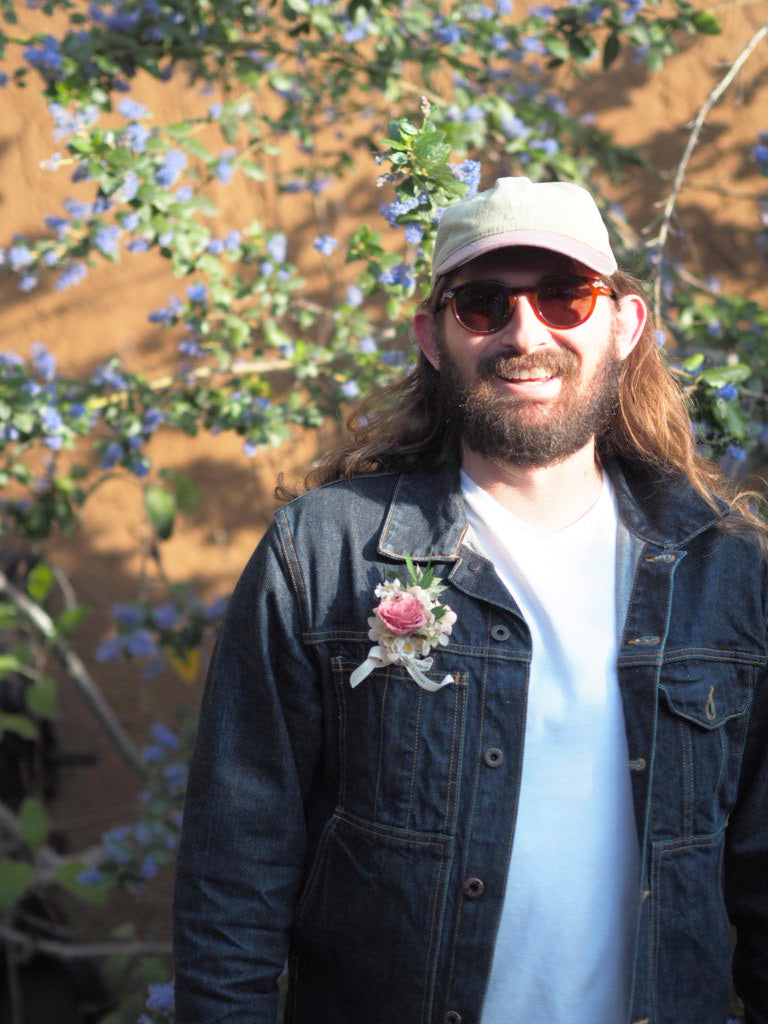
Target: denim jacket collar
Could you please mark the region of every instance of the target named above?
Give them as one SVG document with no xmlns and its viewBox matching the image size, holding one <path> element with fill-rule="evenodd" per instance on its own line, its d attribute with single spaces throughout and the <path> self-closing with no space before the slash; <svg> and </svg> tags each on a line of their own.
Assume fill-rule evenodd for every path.
<svg viewBox="0 0 768 1024">
<path fill-rule="evenodd" d="M 400 560 L 409 555 L 416 560 L 453 561 L 460 557 L 460 549 L 468 528 L 460 484 L 458 463 L 451 461 L 428 473 L 406 473 L 399 476 L 380 536 L 378 548 L 380 554 Z M 621 521 L 640 539 L 666 549 L 683 546 L 696 535 L 716 524 L 720 518 L 692 489 L 684 478 L 675 474 L 661 475 L 660 471 L 643 463 L 609 456 L 602 460 L 615 488 Z M 725 515 L 727 506 L 720 502 Z"/>
</svg>

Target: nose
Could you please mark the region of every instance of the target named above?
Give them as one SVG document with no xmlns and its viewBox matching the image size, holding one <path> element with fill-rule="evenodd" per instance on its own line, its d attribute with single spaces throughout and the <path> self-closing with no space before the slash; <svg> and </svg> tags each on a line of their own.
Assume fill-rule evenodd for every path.
<svg viewBox="0 0 768 1024">
<path fill-rule="evenodd" d="M 537 316 L 527 295 L 520 295 L 517 300 L 517 304 L 513 317 L 501 333 L 501 340 L 504 345 L 522 353 L 532 352 L 539 348 L 552 344 L 552 337 L 548 328 Z"/>
</svg>

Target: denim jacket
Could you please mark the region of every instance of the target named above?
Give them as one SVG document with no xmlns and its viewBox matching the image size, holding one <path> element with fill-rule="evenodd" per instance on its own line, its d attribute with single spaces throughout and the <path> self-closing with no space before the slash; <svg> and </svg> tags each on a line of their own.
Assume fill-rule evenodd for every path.
<svg viewBox="0 0 768 1024">
<path fill-rule="evenodd" d="M 476 1024 L 480 1019 L 515 831 L 531 648 L 530 632 L 490 562 L 467 545 L 467 525 L 456 465 L 429 473 L 362 477 L 323 486 L 281 508 L 238 582 L 212 658 L 188 787 L 174 898 L 178 1024 L 275 1024 L 278 977 L 289 963 L 288 1024 Z M 732 980 L 747 1006 L 747 1024 L 768 1024 L 768 680 L 766 676 L 766 565 L 753 539 L 722 532 L 713 513 L 679 477 L 660 477 L 639 464 L 606 463 L 617 493 L 622 529 L 618 569 L 622 628 L 618 659 L 637 830 L 642 857 L 629 1020 L 588 1024 L 725 1024 Z M 433 565 L 449 586 L 442 598 L 458 615 L 448 646 L 436 649 L 432 675 L 453 674 L 454 683 L 428 693 L 398 667 L 379 668 L 353 690 L 348 676 L 367 657 L 374 589 L 393 570 L 403 572 L 405 556 Z"/>
</svg>

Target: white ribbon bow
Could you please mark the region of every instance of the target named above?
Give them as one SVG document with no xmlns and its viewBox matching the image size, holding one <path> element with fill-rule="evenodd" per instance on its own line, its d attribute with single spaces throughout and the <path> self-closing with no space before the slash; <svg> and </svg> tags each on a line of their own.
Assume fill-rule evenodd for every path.
<svg viewBox="0 0 768 1024">
<path fill-rule="evenodd" d="M 353 689 L 360 684 L 374 669 L 391 664 L 400 664 L 405 668 L 416 683 L 424 689 L 430 692 L 434 692 L 455 681 L 450 673 L 439 683 L 429 679 L 424 673 L 431 669 L 433 661 L 432 657 L 420 659 L 414 655 L 392 652 L 384 652 L 380 646 L 375 646 L 370 649 L 366 661 L 356 668 L 350 677 L 350 684 Z"/>
</svg>

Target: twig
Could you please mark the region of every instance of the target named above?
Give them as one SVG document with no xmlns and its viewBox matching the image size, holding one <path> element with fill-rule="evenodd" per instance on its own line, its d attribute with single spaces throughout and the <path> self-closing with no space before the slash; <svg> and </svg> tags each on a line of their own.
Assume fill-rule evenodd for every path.
<svg viewBox="0 0 768 1024">
<path fill-rule="evenodd" d="M 36 871 L 35 882 L 40 883 L 47 883 L 54 879 L 56 872 L 67 864 L 74 863 L 86 865 L 95 864 L 102 855 L 101 847 L 94 846 L 84 849 L 75 854 L 63 856 L 48 846 L 44 846 L 34 851 L 34 864 Z M 0 801 L 0 828 L 5 831 L 18 846 L 25 847 L 27 843 L 18 819 L 4 802 Z"/>
<path fill-rule="evenodd" d="M 146 773 L 140 753 L 122 726 L 91 676 L 82 660 L 57 632 L 54 622 L 45 610 L 28 598 L 26 594 L 8 580 L 7 576 L 0 569 L 0 592 L 4 592 L 13 603 L 50 643 L 65 667 L 70 677 L 80 691 L 96 717 L 129 765 L 143 778 Z"/>
<path fill-rule="evenodd" d="M 13 839 L 17 843 L 23 844 L 25 840 L 17 818 L 4 803 L 0 801 L 0 825 Z"/>
<path fill-rule="evenodd" d="M 71 610 L 77 607 L 77 598 L 73 587 L 67 575 L 59 565 L 51 569 L 61 591 L 67 609 Z"/>
<path fill-rule="evenodd" d="M 17 958 L 12 949 L 8 949 L 6 955 L 6 973 L 8 985 L 11 1014 L 11 1024 L 24 1024 L 24 1018 L 25 1016 L 17 966 Z"/>
<path fill-rule="evenodd" d="M 157 956 L 170 955 L 172 948 L 170 942 L 136 941 L 130 942 L 110 941 L 76 944 L 35 937 L 7 926 L 0 925 L 0 939 L 19 950 L 24 955 L 29 955 L 35 952 L 45 953 L 63 960 L 120 955 L 132 957 L 151 955 Z"/>
<path fill-rule="evenodd" d="M 724 77 L 710 93 L 696 116 L 689 138 L 676 172 L 671 193 L 667 199 L 657 240 L 658 246 L 658 261 L 656 277 L 654 285 L 654 311 L 657 323 L 661 323 L 661 286 L 663 253 L 667 240 L 672 217 L 679 193 L 682 187 L 689 161 L 696 146 L 705 121 L 709 113 L 733 81 L 753 51 L 768 33 L 767 21 L 753 36 L 735 60 Z"/>
</svg>

